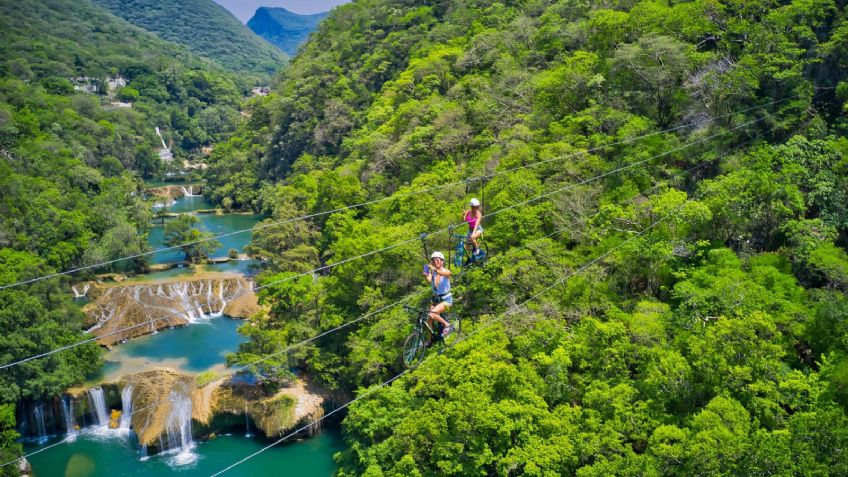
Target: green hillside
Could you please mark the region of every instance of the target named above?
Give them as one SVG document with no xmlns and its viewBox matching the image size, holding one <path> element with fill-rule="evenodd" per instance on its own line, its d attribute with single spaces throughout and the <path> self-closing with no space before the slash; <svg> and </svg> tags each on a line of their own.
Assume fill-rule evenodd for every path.
<svg viewBox="0 0 848 477">
<path fill-rule="evenodd" d="M 192 52 L 214 61 L 230 71 L 268 76 L 272 74 L 285 64 L 286 56 L 273 46 L 255 34 L 225 9 L 211 0 L 95 0 L 97 4 L 102 5 L 116 15 L 148 31 L 153 32 L 163 39 L 187 46 Z"/>
<path fill-rule="evenodd" d="M 5 285 L 56 272 L 142 252 L 148 248 L 146 235 L 151 221 L 150 202 L 143 200 L 143 178 L 161 178 L 199 147 L 222 138 L 235 128 L 242 91 L 229 75 L 210 62 L 131 25 L 85 0 L 27 0 L 0 3 L 0 284 Z M 72 300 L 67 283 L 56 278 L 0 291 L 0 360 L 6 363 L 85 339 L 82 311 Z M 55 397 L 100 368 L 100 349 L 94 342 L 40 361 L 5 370 L 0 376 L 0 455 L 5 463 L 19 448 L 15 441 L 15 405 Z M 160 141 L 153 129 L 160 126 L 177 159 L 171 167 L 159 160 Z M 122 272 L 146 268 L 143 259 L 134 259 L 96 270 Z M 2 475 L 16 475 L 17 465 L 3 468 Z"/>
<path fill-rule="evenodd" d="M 421 367 L 354 404 L 343 424 L 349 449 L 341 457 L 341 476 L 553 475 L 845 475 L 848 471 L 848 321 L 848 240 L 845 46 L 848 26 L 844 2 L 798 0 L 635 2 L 512 1 L 494 2 L 370 0 L 338 7 L 326 18 L 283 75 L 273 97 L 253 103 L 251 121 L 214 155 L 209 178 L 212 197 L 228 206 L 264 210 L 281 220 L 393 195 L 398 199 L 300 222 L 270 226 L 255 235 L 253 249 L 271 266 L 259 283 L 277 283 L 262 293 L 269 310 L 242 330 L 252 338 L 231 361 L 244 364 L 277 352 L 255 370 L 268 380 L 285 380 L 292 364 L 330 390 L 356 395 L 401 373 L 401 348 L 412 318 L 400 308 L 356 319 L 417 292 L 427 295 L 419 234 L 458 223 L 469 197 L 484 195 L 479 181 L 463 184 L 462 179 L 499 173 L 485 184 L 485 238 L 493 255 L 486 266 L 454 279 L 455 308 L 470 338 L 440 356 L 433 351 Z M 358 321 L 305 346 L 280 353 L 285 347 L 354 320 Z M 453 247 L 442 231 L 427 238 L 429 250 Z M 294 273 L 344 261 L 321 276 L 292 277 Z M 412 195 L 416 191 L 456 182 L 453 186 Z"/>
</svg>

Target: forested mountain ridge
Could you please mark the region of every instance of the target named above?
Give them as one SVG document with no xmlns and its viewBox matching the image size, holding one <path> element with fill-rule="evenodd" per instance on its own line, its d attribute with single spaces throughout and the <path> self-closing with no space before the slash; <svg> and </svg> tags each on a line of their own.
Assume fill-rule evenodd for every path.
<svg viewBox="0 0 848 477">
<path fill-rule="evenodd" d="M 486 1 L 482 2 L 371 0 L 338 7 L 322 23 L 282 76 L 273 96 L 253 103 L 250 122 L 212 157 L 210 185 L 213 196 L 231 205 L 269 211 L 277 221 L 395 194 L 397 199 L 363 208 L 270 227 L 255 235 L 253 250 L 269 260 L 266 282 L 387 247 L 391 249 L 334 267 L 326 276 L 292 279 L 262 292 L 270 311 L 242 330 L 252 338 L 231 361 L 248 363 L 421 291 L 421 245 L 392 246 L 458 222 L 469 196 L 482 196 L 480 180 L 418 196 L 410 192 L 543 161 L 540 165 L 497 176 L 485 183 L 486 213 L 484 236 L 494 254 L 487 265 L 455 281 L 456 309 L 476 335 L 353 405 L 343 425 L 349 448 L 340 458 L 341 475 L 842 475 L 848 473 L 848 392 L 846 211 L 848 166 L 843 114 L 848 90 L 844 60 L 845 2 L 796 0 L 652 2 Z M 401 343 L 411 327 L 410 316 L 395 307 L 258 366 L 263 377 L 284 379 L 293 362 L 328 388 L 351 394 L 399 374 Z M 512 309 L 598 256 L 603 260 L 516 310 Z M 442 233 L 429 237 L 429 250 L 451 247 Z M 525 201 L 565 187 L 568 191 L 518 206 Z M 608 172 L 602 180 L 575 184 Z"/>
<path fill-rule="evenodd" d="M 256 35 L 223 7 L 210 0 L 94 0 L 99 4 L 118 16 L 166 40 L 184 45 L 196 54 L 216 62 L 229 71 L 254 75 L 258 79 L 272 75 L 285 64 L 287 58 L 272 45 Z"/>
<path fill-rule="evenodd" d="M 326 17 L 327 12 L 308 15 L 299 15 L 280 7 L 260 7 L 248 21 L 247 26 L 258 35 L 275 45 L 290 56 L 294 56 L 298 48 L 308 37 L 322 19 Z"/>
<path fill-rule="evenodd" d="M 3 286 L 73 268 L 135 254 L 147 250 L 147 233 L 151 221 L 150 202 L 143 199 L 143 178 L 162 178 L 169 166 L 159 159 L 161 143 L 153 128 L 161 127 L 178 164 L 202 146 L 222 138 L 235 128 L 244 88 L 216 65 L 134 26 L 86 0 L 27 0 L 0 3 L 0 282 Z M 0 290 L 0 361 L 4 364 L 84 340 L 82 311 L 73 303 L 67 280 L 52 279 Z M 15 406 L 56 397 L 100 368 L 100 350 L 94 342 L 0 372 L 0 461 L 10 461 L 20 450 L 15 438 Z M 145 268 L 143 257 L 94 270 L 93 273 Z M 1 472 L 17 474 L 16 466 L 6 466 Z"/>
</svg>

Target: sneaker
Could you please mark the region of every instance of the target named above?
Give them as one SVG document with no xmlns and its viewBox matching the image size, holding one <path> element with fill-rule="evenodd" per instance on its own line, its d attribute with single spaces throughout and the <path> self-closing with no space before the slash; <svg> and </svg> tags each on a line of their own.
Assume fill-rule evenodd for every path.
<svg viewBox="0 0 848 477">
<path fill-rule="evenodd" d="M 441 336 L 443 337 L 443 338 L 448 336 L 448 335 L 454 331 L 454 327 L 450 325 L 448 325 L 442 332 Z"/>
</svg>

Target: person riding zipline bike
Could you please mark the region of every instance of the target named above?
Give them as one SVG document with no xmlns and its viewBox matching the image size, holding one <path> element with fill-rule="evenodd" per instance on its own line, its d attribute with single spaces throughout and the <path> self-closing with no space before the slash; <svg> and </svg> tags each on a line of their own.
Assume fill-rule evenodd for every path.
<svg viewBox="0 0 848 477">
<path fill-rule="evenodd" d="M 469 228 L 468 238 L 470 239 L 473 248 L 472 251 L 472 257 L 476 257 L 480 254 L 480 250 L 478 240 L 482 236 L 483 232 L 482 222 L 483 214 L 480 208 L 480 201 L 476 198 L 472 198 L 470 202 L 470 209 L 465 211 L 463 219 L 468 224 Z"/>
<path fill-rule="evenodd" d="M 431 319 L 436 321 L 443 325 L 442 336 L 446 336 L 455 330 L 450 323 L 440 315 L 446 311 L 453 305 L 453 300 L 451 290 L 450 278 L 452 274 L 450 270 L 445 267 L 445 256 L 440 252 L 437 251 L 432 253 L 429 265 L 424 266 L 424 275 L 427 281 L 431 286 L 434 294 L 429 315 Z"/>
</svg>

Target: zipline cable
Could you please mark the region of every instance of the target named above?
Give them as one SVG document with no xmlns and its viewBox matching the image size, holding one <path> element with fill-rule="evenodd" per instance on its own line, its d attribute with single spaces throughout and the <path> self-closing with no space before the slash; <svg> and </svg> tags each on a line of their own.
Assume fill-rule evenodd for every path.
<svg viewBox="0 0 848 477">
<path fill-rule="evenodd" d="M 397 301 L 365 314 L 355 319 L 306 339 L 290 345 L 283 349 L 250 362 L 227 370 L 220 375 L 218 379 L 234 375 L 251 367 L 310 343 L 341 329 L 388 310 L 424 293 L 420 292 L 405 297 Z M 108 428 L 109 423 L 87 428 L 75 434 L 67 436 L 63 439 L 55 443 L 43 447 L 10 461 L 0 464 L 1 468 L 66 443 L 72 442 L 81 436 L 96 434 L 101 429 Z M 162 403 L 162 399 L 158 399 L 146 406 L 132 410 L 128 413 L 130 416 L 147 410 L 154 409 L 157 405 Z"/>
<path fill-rule="evenodd" d="M 530 199 L 505 207 L 483 216 L 483 218 L 492 217 L 504 212 L 520 207 L 591 182 L 649 162 L 656 159 L 687 148 L 733 132 L 747 126 L 763 121 L 765 117 L 737 125 L 733 128 L 700 139 L 642 160 L 631 163 L 592 177 L 534 197 Z M 5 369 L 48 356 L 89 343 L 94 342 L 105 337 L 112 336 L 157 322 L 168 318 L 180 316 L 193 310 L 201 309 L 205 306 L 210 306 L 211 300 L 198 306 L 158 317 L 101 335 L 53 349 L 49 351 L 1 365 L 0 370 Z M 230 297 L 230 301 L 249 293 L 328 270 L 344 264 L 409 244 L 420 240 L 420 237 L 415 237 L 385 247 L 329 264 L 255 287 Z M 428 236 L 447 232 L 456 226 L 452 225 L 427 234 Z"/>
<path fill-rule="evenodd" d="M 280 350 L 245 364 L 229 369 L 217 378 L 220 379 L 234 375 L 251 367 L 291 351 L 347 327 L 399 305 L 415 297 L 430 293 L 430 290 L 411 294 L 397 301 L 367 313 L 353 320 L 349 321 L 304 340 L 290 345 Z M 760 135 L 725 151 L 720 155 L 714 158 L 702 161 L 698 164 L 630 197 L 625 202 L 631 201 L 669 183 L 673 180 L 728 155 L 732 151 L 739 149 L 759 138 Z M 71 442 L 81 435 L 94 434 L 102 428 L 108 427 L 108 423 L 102 425 L 88 428 L 76 434 L 68 436 L 64 439 L 24 455 L 16 459 L 0 464 L 0 468 L 66 443 Z M 544 236 L 510 249 L 511 250 L 526 248 L 540 241 L 558 234 L 567 229 L 566 226 Z M 134 409 L 129 412 L 130 417 L 131 415 L 151 409 L 162 402 L 161 398 L 142 408 Z M 461 342 L 481 329 L 490 325 L 486 325 L 461 338 L 456 342 Z M 295 435 L 318 421 L 316 421 L 293 432 L 288 437 Z M 350 405 L 354 400 L 333 411 L 336 412 Z M 591 263 L 596 262 L 605 256 L 601 256 Z M 574 273 L 578 273 L 584 270 L 585 266 Z M 384 385 L 399 377 L 398 375 Z M 640 232 L 641 236 L 647 229 Z M 623 246 L 625 242 L 618 246 Z"/>
<path fill-rule="evenodd" d="M 194 245 L 253 231 L 319 217 L 335 213 L 367 206 L 442 189 L 478 180 L 486 180 L 503 175 L 549 163 L 594 152 L 616 146 L 635 142 L 649 137 L 703 124 L 707 121 L 694 121 L 689 123 L 658 131 L 598 146 L 588 149 L 503 170 L 487 175 L 480 176 L 403 193 L 328 210 L 259 225 L 250 228 L 238 230 L 202 239 L 187 242 L 177 245 L 152 250 L 49 274 L 20 281 L 0 286 L 1 290 L 77 273 L 82 271 L 94 269 L 128 260 L 144 257 L 159 253 L 177 250 L 187 246 Z M 782 99 L 737 111 L 709 118 L 711 121 L 763 108 L 801 97 L 797 96 Z"/>
<path fill-rule="evenodd" d="M 581 273 L 594 264 L 605 258 L 618 249 L 629 243 L 678 212 L 682 205 L 675 210 L 647 227 L 636 236 L 632 237 L 613 247 L 603 254 L 591 260 L 577 269 L 519 304 L 513 305 L 503 312 L 496 318 L 477 328 L 463 337 L 460 337 L 454 345 L 469 338 L 481 330 L 487 328 L 533 300 L 538 298 L 552 289 L 560 285 L 577 274 Z M 280 438 L 261 449 L 210 475 L 210 477 L 217 477 L 261 454 L 275 446 L 346 408 L 358 401 L 367 397 L 398 379 L 411 370 L 404 371 L 349 401 L 339 406 L 332 411 L 319 418 L 313 420 L 307 424 Z M 432 358 L 432 354 L 427 359 Z"/>
<path fill-rule="evenodd" d="M 647 227 L 635 235 L 611 248 L 599 256 L 589 261 L 542 290 L 534 294 L 519 304 L 510 306 L 508 310 L 464 336 L 460 337 L 454 345 L 466 340 L 478 332 L 495 324 L 528 303 L 538 298 L 569 280 L 610 255 L 617 250 L 640 237 L 653 228 L 678 213 L 688 200 L 682 203 L 673 211 L 652 223 Z M 329 413 L 308 423 L 256 452 L 247 456 L 210 476 L 217 477 L 307 429 L 388 385 L 411 370 L 408 369 L 338 407 Z M 705 161 L 666 180 L 668 182 L 674 178 L 691 172 L 726 155 L 733 150 L 740 148 L 756 139 L 754 138 L 727 151 L 718 157 Z M 546 236 L 536 239 L 522 246 L 526 247 L 533 243 L 561 232 L 564 228 Z M 658 184 L 632 197 L 628 201 L 640 196 L 650 190 L 658 188 L 662 184 Z"/>
</svg>

